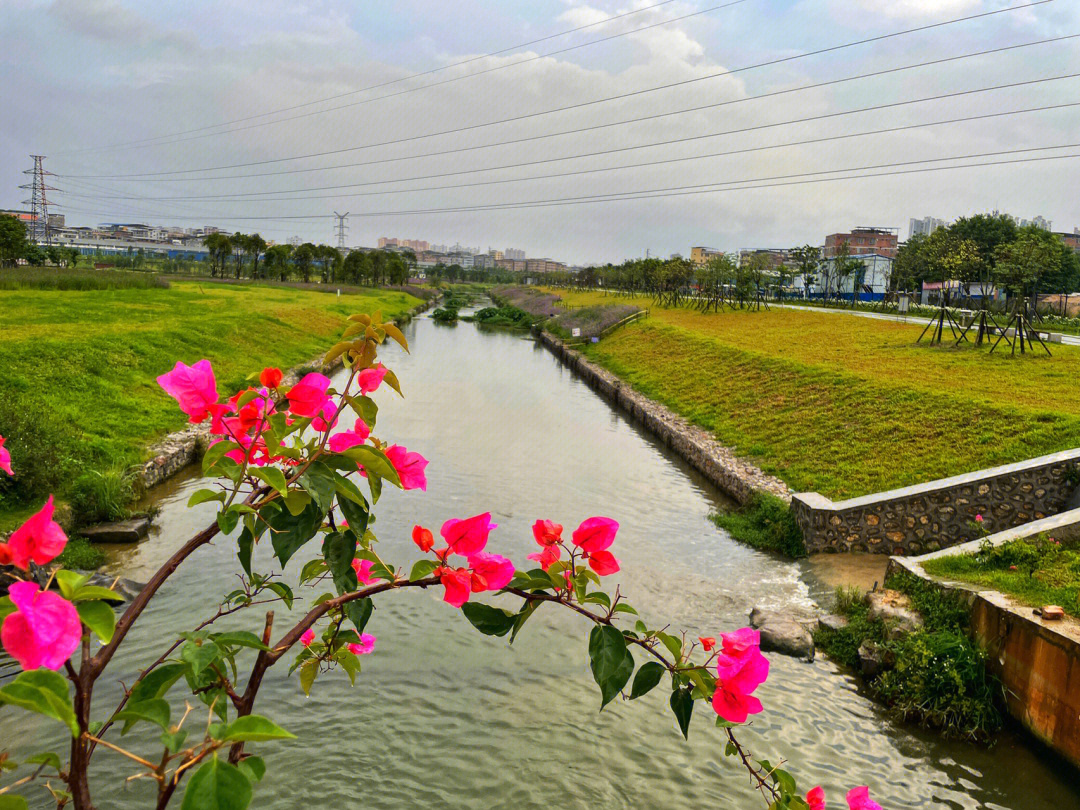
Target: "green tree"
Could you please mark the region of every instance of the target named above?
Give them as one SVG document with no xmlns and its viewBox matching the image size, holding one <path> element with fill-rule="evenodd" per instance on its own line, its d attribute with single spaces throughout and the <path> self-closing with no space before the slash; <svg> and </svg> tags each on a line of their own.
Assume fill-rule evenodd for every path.
<svg viewBox="0 0 1080 810">
<path fill-rule="evenodd" d="M 999 245 L 1012 242 L 1017 238 L 1018 229 L 1013 220 L 1004 215 L 980 214 L 970 217 L 961 218 L 947 228 L 936 230 L 932 236 L 943 231 L 950 236 L 958 239 L 973 241 L 982 260 L 986 262 L 991 272 L 996 262 L 996 250 Z"/>
<path fill-rule="evenodd" d="M 19 220 L 12 216 L 0 215 L 0 266 L 13 266 L 18 259 L 25 258 L 27 249 L 29 244 L 26 237 L 26 228 Z"/>
<path fill-rule="evenodd" d="M 254 280 L 259 278 L 259 264 L 260 260 L 267 248 L 267 244 L 260 234 L 256 233 L 244 237 L 244 250 L 251 261 L 251 278 Z"/>
<path fill-rule="evenodd" d="M 317 257 L 317 249 L 315 245 L 309 242 L 305 242 L 295 248 L 292 255 L 293 263 L 303 282 L 308 283 L 310 279 L 313 264 Z"/>
<path fill-rule="evenodd" d="M 1053 239 L 1054 235 L 1040 229 L 1024 230 L 1014 241 L 999 245 L 995 251 L 994 281 L 1012 296 L 1021 297 L 1033 291 L 1041 276 L 1060 261 Z"/>
<path fill-rule="evenodd" d="M 68 248 L 68 256 L 67 263 L 69 267 L 74 268 L 77 266 L 81 255 L 80 251 L 76 248 Z"/>
<path fill-rule="evenodd" d="M 222 233 L 210 233 L 204 239 L 204 245 L 207 249 L 211 273 L 211 277 L 224 276 L 225 266 L 232 249 L 231 241 L 227 235 Z"/>
<path fill-rule="evenodd" d="M 277 275 L 280 281 L 286 281 L 291 271 L 290 257 L 293 249 L 291 245 L 282 244 L 268 247 L 265 252 L 264 272 L 270 275 Z"/>
</svg>

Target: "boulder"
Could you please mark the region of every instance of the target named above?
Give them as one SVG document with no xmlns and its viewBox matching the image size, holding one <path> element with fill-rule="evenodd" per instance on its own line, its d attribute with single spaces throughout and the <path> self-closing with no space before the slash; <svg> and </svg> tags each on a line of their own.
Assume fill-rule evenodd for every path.
<svg viewBox="0 0 1080 810">
<path fill-rule="evenodd" d="M 879 644 L 869 639 L 862 642 L 857 652 L 859 669 L 862 675 L 867 678 L 873 678 L 894 666 L 895 658 L 892 652 L 884 648 Z"/>
<path fill-rule="evenodd" d="M 103 587 L 112 590 L 130 602 L 145 586 L 145 583 L 141 583 L 122 577 L 112 576 L 100 573 L 94 573 L 87 579 L 87 584 Z"/>
<path fill-rule="evenodd" d="M 750 626 L 760 632 L 762 651 L 771 651 L 802 658 L 812 661 L 815 653 L 815 646 L 811 634 L 799 620 L 792 615 L 755 607 L 750 614 Z"/>
<path fill-rule="evenodd" d="M 909 597 L 898 591 L 886 589 L 879 591 L 873 591 L 866 594 L 865 601 L 869 609 L 867 614 L 871 620 L 880 621 L 890 626 L 890 637 L 895 637 L 919 629 L 923 626 L 923 619 L 912 606 Z"/>
<path fill-rule="evenodd" d="M 818 617 L 817 622 L 817 630 L 839 631 L 847 627 L 849 623 L 848 619 L 844 616 L 833 614 L 826 614 Z"/>
<path fill-rule="evenodd" d="M 145 537 L 149 530 L 150 522 L 148 518 L 142 517 L 127 520 L 101 524 L 79 530 L 80 534 L 92 542 L 123 543 L 137 542 Z"/>
</svg>

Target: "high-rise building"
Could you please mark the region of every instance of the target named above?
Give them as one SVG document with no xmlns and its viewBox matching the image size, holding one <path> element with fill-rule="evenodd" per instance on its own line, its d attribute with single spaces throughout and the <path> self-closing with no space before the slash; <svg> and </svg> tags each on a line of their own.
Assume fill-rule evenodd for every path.
<svg viewBox="0 0 1080 810">
<path fill-rule="evenodd" d="M 517 261 L 522 261 L 526 259 L 526 254 L 524 250 L 522 250 L 511 248 L 507 248 L 504 252 L 504 258 Z"/>
<path fill-rule="evenodd" d="M 909 221 L 909 238 L 919 234 L 928 236 L 939 228 L 945 227 L 947 223 L 944 220 L 928 216 L 920 219 L 912 218 Z"/>
</svg>

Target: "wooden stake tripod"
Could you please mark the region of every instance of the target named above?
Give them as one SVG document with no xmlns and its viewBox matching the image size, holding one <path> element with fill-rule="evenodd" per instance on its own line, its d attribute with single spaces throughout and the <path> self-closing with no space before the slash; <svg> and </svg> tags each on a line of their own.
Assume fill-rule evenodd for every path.
<svg viewBox="0 0 1080 810">
<path fill-rule="evenodd" d="M 978 316 L 964 329 L 954 345 L 959 345 L 962 339 L 966 339 L 966 334 L 972 327 L 977 325 L 977 329 L 974 341 L 975 347 L 980 347 L 985 340 L 988 344 L 994 334 L 1004 332 L 985 306 L 979 312 Z M 987 321 L 993 324 L 992 328 Z"/>
<path fill-rule="evenodd" d="M 1015 356 L 1018 342 L 1021 354 L 1025 354 L 1025 340 L 1030 351 L 1034 351 L 1034 343 L 1032 336 L 1043 347 L 1049 357 L 1053 355 L 1041 338 L 1036 330 L 1031 327 L 1030 318 L 1027 312 L 1027 299 L 1017 305 L 1009 321 L 997 340 L 991 348 L 990 353 L 994 351 L 1003 339 L 1010 345 L 1012 355 Z M 1015 328 L 1014 337 L 1010 340 L 1006 334 L 1010 328 Z"/>
<path fill-rule="evenodd" d="M 931 334 L 929 341 L 931 345 L 942 343 L 944 325 L 948 323 L 952 337 L 957 338 L 957 344 L 961 340 L 967 340 L 966 336 L 949 311 L 947 298 L 943 295 L 939 312 L 926 326 L 916 343 L 920 343 L 929 330 Z"/>
</svg>

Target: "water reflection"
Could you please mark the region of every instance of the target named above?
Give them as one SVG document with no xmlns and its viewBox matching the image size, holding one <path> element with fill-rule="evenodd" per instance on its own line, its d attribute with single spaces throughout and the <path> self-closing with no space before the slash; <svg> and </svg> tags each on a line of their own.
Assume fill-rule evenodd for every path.
<svg viewBox="0 0 1080 810">
<path fill-rule="evenodd" d="M 282 668 L 268 674 L 257 707 L 300 735 L 294 743 L 257 746 L 273 765 L 257 794 L 256 807 L 274 809 L 347 806 L 361 800 L 369 808 L 566 808 L 757 807 L 759 803 L 733 764 L 724 758 L 720 738 L 700 716 L 687 744 L 677 732 L 660 690 L 630 705 L 617 701 L 598 714 L 599 697 L 589 675 L 583 624 L 553 610 L 538 612 L 514 645 L 478 635 L 434 593 L 407 592 L 382 600 L 369 628 L 381 639 L 354 689 L 342 675 L 322 679 L 309 699 Z M 618 582 L 643 614 L 697 635 L 742 625 L 754 604 L 807 610 L 828 586 L 821 577 L 804 579 L 802 567 L 736 544 L 706 518 L 725 500 L 520 333 L 479 332 L 469 323 L 443 329 L 422 318 L 405 328 L 414 354 L 387 353 L 408 398 L 380 391 L 379 433 L 430 457 L 428 494 L 385 492 L 374 528 L 386 559 L 404 565 L 416 557 L 408 533 L 414 522 L 436 527 L 445 519 L 491 509 L 500 525 L 490 547 L 519 561 L 535 548 L 528 528 L 537 517 L 550 517 L 571 527 L 592 513 L 612 515 L 623 524 L 615 550 L 624 564 Z M 824 784 L 835 804 L 851 783 L 866 783 L 889 810 L 934 806 L 1043 810 L 1080 806 L 1080 792 L 1026 744 L 1007 735 L 993 750 L 940 742 L 935 736 L 893 724 L 834 664 L 822 659 L 809 664 L 773 655 L 771 679 L 758 691 L 768 709 L 743 736 L 756 752 Z M 201 552 L 167 585 L 102 683 L 95 707 L 100 713 L 116 702 L 120 686 L 170 640 L 165 628 L 198 621 L 214 611 L 216 597 L 233 587 L 236 568 L 232 542 L 223 538 Z M 160 530 L 148 542 L 114 553 L 110 571 L 143 581 L 179 544 L 212 516 L 212 505 L 184 508 L 197 480 L 172 482 L 161 503 Z M 122 785 L 128 763 L 102 750 L 95 761 L 106 782 L 97 804 L 111 808 L 145 808 L 152 791 L 143 781 Z M 19 757 L 61 741 L 52 726 L 0 710 L 0 735 Z M 260 617 L 230 617 L 227 627 L 259 629 Z M 286 572 L 293 577 L 312 552 L 298 554 Z M 257 549 L 256 566 L 273 568 L 267 548 Z"/>
</svg>

